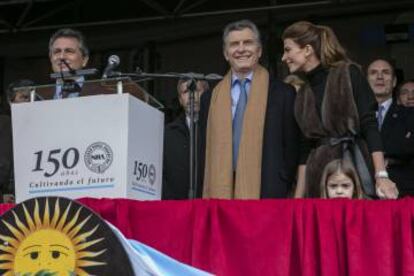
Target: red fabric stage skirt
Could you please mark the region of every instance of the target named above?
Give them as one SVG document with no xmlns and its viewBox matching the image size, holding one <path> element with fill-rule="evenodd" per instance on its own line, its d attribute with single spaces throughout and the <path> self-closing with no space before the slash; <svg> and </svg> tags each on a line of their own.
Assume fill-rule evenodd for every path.
<svg viewBox="0 0 414 276">
<path fill-rule="evenodd" d="M 318 275 L 414 275 L 414 199 L 370 201 L 366 200 L 234 200 L 154 201 L 137 201 L 122 199 L 98 199 L 84 198 L 79 201 L 91 208 L 116 226 L 129 238 L 135 239 L 159 250 L 180 261 L 219 275 Z M 0 205 L 0 215 L 13 205 Z"/>
</svg>

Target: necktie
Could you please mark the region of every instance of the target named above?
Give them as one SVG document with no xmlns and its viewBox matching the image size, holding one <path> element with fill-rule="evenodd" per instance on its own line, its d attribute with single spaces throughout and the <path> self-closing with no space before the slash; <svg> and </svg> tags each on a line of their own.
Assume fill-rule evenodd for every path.
<svg viewBox="0 0 414 276">
<path fill-rule="evenodd" d="M 238 82 L 240 86 L 240 94 L 236 108 L 235 113 L 233 120 L 233 169 L 236 170 L 238 154 L 242 130 L 244 113 L 246 106 L 247 102 L 246 79 L 244 79 Z"/>
<path fill-rule="evenodd" d="M 384 114 L 385 108 L 383 105 L 380 105 L 378 109 L 377 118 L 378 124 L 378 128 L 381 129 L 383 122 L 384 118 Z"/>
</svg>

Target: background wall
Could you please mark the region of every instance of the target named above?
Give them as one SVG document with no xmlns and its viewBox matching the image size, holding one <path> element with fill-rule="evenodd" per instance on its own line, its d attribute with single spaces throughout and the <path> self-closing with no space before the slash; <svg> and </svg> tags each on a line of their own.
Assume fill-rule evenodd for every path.
<svg viewBox="0 0 414 276">
<path fill-rule="evenodd" d="M 311 13 L 301 13 L 294 11 L 290 14 L 283 14 L 272 12 L 251 13 L 205 17 L 190 20 L 185 18 L 171 19 L 171 21 L 121 24 L 93 27 L 78 27 L 86 36 L 91 52 L 90 66 L 101 70 L 105 67 L 107 57 L 112 54 L 118 54 L 121 58 L 120 70 L 124 72 L 134 72 L 137 66 L 147 72 L 192 72 L 225 74 L 227 66 L 222 55 L 222 29 L 227 23 L 239 19 L 248 18 L 257 23 L 261 31 L 264 48 L 262 63 L 270 68 L 272 74 L 282 77 L 287 73 L 286 69 L 281 63 L 282 46 L 280 35 L 285 27 L 294 21 L 306 19 L 316 23 L 331 26 L 354 60 L 362 65 L 379 56 L 390 58 L 394 61 L 397 68 L 404 72 L 405 78 L 414 78 L 414 12 L 409 9 L 402 12 L 361 13 L 351 12 L 336 14 L 315 15 Z M 48 39 L 55 29 L 0 34 L 0 84 L 4 91 L 8 84 L 16 79 L 25 78 L 31 79 L 39 84 L 49 83 Z M 168 107 L 172 109 L 177 108 L 175 82 L 171 80 L 157 80 L 144 83 L 145 88 Z M 407 24 L 407 38 L 393 43 L 387 41 L 386 25 Z M 2 103 L 4 108 L 5 104 L 3 95 Z"/>
</svg>

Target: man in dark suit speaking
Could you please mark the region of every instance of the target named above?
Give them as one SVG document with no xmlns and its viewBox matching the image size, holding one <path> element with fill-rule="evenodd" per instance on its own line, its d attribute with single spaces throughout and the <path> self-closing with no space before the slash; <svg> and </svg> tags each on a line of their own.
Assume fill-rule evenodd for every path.
<svg viewBox="0 0 414 276">
<path fill-rule="evenodd" d="M 255 24 L 247 20 L 229 23 L 224 30 L 223 37 L 223 53 L 231 68 L 221 82 L 216 86 L 212 92 L 203 94 L 200 110 L 201 141 L 204 146 L 205 158 L 201 163 L 204 167 L 203 198 L 237 198 L 248 199 L 286 197 L 293 181 L 297 164 L 299 148 L 299 130 L 295 121 L 293 111 L 295 92 L 293 88 L 277 80 L 272 79 L 266 69 L 258 63 L 262 53 L 260 34 Z"/>
<path fill-rule="evenodd" d="M 77 30 L 68 28 L 58 29 L 50 38 L 49 43 L 49 58 L 51 66 L 53 72 L 59 76 L 56 80 L 56 86 L 48 89 L 42 89 L 41 94 L 46 98 L 60 99 L 65 98 L 72 98 L 82 96 L 103 94 L 116 92 L 116 82 L 108 82 L 103 85 L 98 82 L 87 82 L 86 76 L 94 73 L 92 71 L 86 74 L 86 67 L 88 64 L 90 51 L 87 46 L 85 38 L 81 32 Z M 79 73 L 84 68 L 85 72 Z"/>
<path fill-rule="evenodd" d="M 52 69 L 54 73 L 62 73 L 66 71 L 73 71 L 81 69 L 87 65 L 89 58 L 89 52 L 83 35 L 79 31 L 67 28 L 57 30 L 51 37 L 49 43 L 49 57 Z M 73 78 L 66 78 L 67 82 L 70 79 L 73 83 L 74 88 L 69 91 L 65 91 L 61 78 L 57 80 L 56 90 L 53 98 L 57 99 L 69 97 L 78 97 L 84 81 L 84 77 L 77 77 Z"/>
</svg>

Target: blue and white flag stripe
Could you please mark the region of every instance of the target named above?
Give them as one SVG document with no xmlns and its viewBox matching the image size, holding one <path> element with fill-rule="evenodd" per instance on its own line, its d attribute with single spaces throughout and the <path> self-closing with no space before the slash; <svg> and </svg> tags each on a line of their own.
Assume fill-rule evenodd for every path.
<svg viewBox="0 0 414 276">
<path fill-rule="evenodd" d="M 156 276 L 180 276 L 184 275 L 189 276 L 209 276 L 214 275 L 203 271 L 182 263 L 150 247 L 134 240 L 129 240 L 114 226 L 108 222 L 107 222 L 124 247 L 125 250 L 129 258 L 134 271 L 135 275 Z"/>
</svg>

